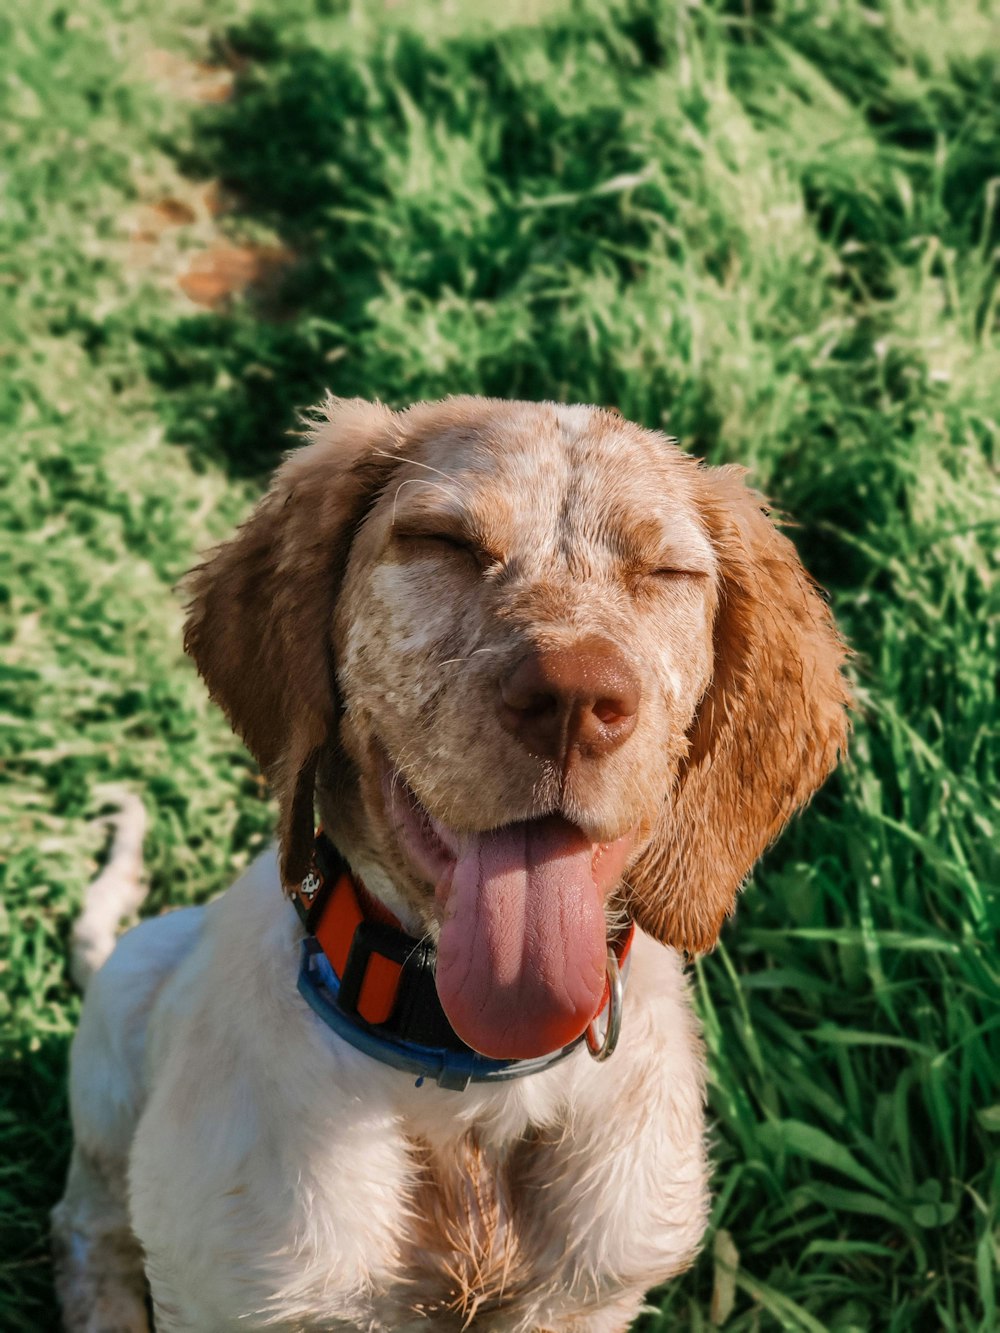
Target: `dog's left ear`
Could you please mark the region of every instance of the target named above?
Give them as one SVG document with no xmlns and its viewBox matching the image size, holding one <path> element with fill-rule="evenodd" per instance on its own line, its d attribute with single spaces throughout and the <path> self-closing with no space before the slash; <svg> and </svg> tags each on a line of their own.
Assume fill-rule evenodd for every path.
<svg viewBox="0 0 1000 1333">
<path fill-rule="evenodd" d="M 702 519 L 715 547 L 720 574 L 719 601 L 713 632 L 714 675 L 697 713 L 675 790 L 666 798 L 652 843 L 629 874 L 629 908 L 641 927 L 664 942 L 692 953 L 712 948 L 744 878 L 787 821 L 829 775 L 846 743 L 850 697 L 842 669 L 846 654 L 825 601 L 801 564 L 793 544 L 770 522 L 760 497 L 744 485 L 742 468 L 700 468 L 697 474 Z"/>
<path fill-rule="evenodd" d="M 278 798 L 282 877 L 287 885 L 302 879 L 308 869 L 314 831 L 313 791 L 318 754 L 335 737 L 337 709 L 331 639 L 334 608 L 355 530 L 393 469 L 399 438 L 396 414 L 379 404 L 330 398 L 318 412 L 309 432 L 311 443 L 291 455 L 275 475 L 269 492 L 233 538 L 215 549 L 184 581 L 190 601 L 183 642 L 215 698 L 258 762 Z"/>
</svg>

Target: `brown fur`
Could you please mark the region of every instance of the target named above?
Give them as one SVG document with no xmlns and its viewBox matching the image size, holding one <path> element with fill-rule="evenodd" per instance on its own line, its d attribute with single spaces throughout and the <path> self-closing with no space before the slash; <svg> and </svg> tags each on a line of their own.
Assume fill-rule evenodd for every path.
<svg viewBox="0 0 1000 1333">
<path fill-rule="evenodd" d="M 336 691 L 329 633 L 335 599 L 348 557 L 353 530 L 386 470 L 373 451 L 381 440 L 391 449 L 391 414 L 383 408 L 355 400 L 339 403 L 337 448 L 315 446 L 293 454 L 275 476 L 270 490 L 234 538 L 220 546 L 186 578 L 185 589 L 192 599 L 183 646 L 195 659 L 214 699 L 220 704 L 269 779 L 278 798 L 284 875 L 289 883 L 304 876 L 313 832 L 313 785 L 320 752 L 336 740 Z"/>
<path fill-rule="evenodd" d="M 524 1231 L 525 1219 L 530 1223 L 534 1212 L 521 1196 L 531 1192 L 531 1164 L 536 1146 L 533 1138 L 523 1140 L 511 1154 L 487 1153 L 474 1133 L 469 1133 L 445 1152 L 435 1151 L 428 1142 L 414 1142 L 415 1183 L 412 1200 L 413 1233 L 403 1258 L 404 1280 L 410 1287 L 408 1311 L 434 1319 L 437 1325 L 465 1328 L 479 1314 L 502 1308 L 503 1301 L 529 1289 L 534 1273 L 533 1240 L 536 1246 L 540 1238 Z"/>
<path fill-rule="evenodd" d="M 703 470 L 702 513 L 721 557 L 721 596 L 714 628 L 715 674 L 691 730 L 691 749 L 681 768 L 673 804 L 665 803 L 657 835 L 631 875 L 629 906 L 645 928 L 665 942 L 694 953 L 712 948 L 744 878 L 796 809 L 806 801 L 831 772 L 846 741 L 849 694 L 841 670 L 845 654 L 827 605 L 802 567 L 793 545 L 767 518 L 761 497 L 744 486 L 742 468 Z"/>
<path fill-rule="evenodd" d="M 561 808 L 599 841 L 639 828 L 639 854 L 626 876 L 625 903 L 644 930 L 690 952 L 710 948 L 753 862 L 832 769 L 847 736 L 844 652 L 826 605 L 738 470 L 701 467 L 666 441 L 605 411 L 454 398 L 398 414 L 354 400 L 329 402 L 309 447 L 291 456 L 250 521 L 190 576 L 191 607 L 185 642 L 211 688 L 276 789 L 285 880 L 301 876 L 311 834 L 317 773 L 321 815 L 353 861 L 387 866 L 410 925 L 435 930 L 433 898 L 395 844 L 376 776 L 376 755 L 384 751 L 426 805 L 454 827 L 483 828 Z M 498 671 L 530 646 L 570 646 L 589 633 L 605 634 L 634 654 L 646 684 L 637 735 L 607 760 L 576 764 L 571 785 L 559 794 L 558 775 L 499 733 L 492 705 Z M 447 525 L 472 551 L 426 540 Z"/>
</svg>

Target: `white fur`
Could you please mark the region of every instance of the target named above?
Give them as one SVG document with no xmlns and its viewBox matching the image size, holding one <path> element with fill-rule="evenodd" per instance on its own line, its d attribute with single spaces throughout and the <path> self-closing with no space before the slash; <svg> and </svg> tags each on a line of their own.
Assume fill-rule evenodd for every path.
<svg viewBox="0 0 1000 1333">
<path fill-rule="evenodd" d="M 508 1083 L 448 1092 L 377 1062 L 344 1043 L 313 1014 L 296 990 L 301 927 L 279 886 L 275 855 L 268 852 L 233 888 L 207 908 L 184 910 L 144 923 L 124 936 L 90 988 L 73 1053 L 74 1174 L 66 1198 L 56 1213 L 56 1231 L 71 1258 L 61 1284 L 69 1329 L 141 1329 L 123 1277 L 121 1322 L 74 1322 L 72 1300 L 87 1297 L 88 1254 L 98 1233 L 128 1239 L 121 1189 L 128 1168 L 128 1219 L 144 1250 L 159 1330 L 427 1329 L 429 1321 L 406 1313 L 409 1289 L 401 1258 L 412 1225 L 413 1139 L 442 1151 L 470 1131 L 498 1162 L 533 1128 L 556 1129 L 538 1196 L 544 1201 L 546 1243 L 530 1290 L 505 1308 L 477 1315 L 473 1326 L 496 1331 L 625 1329 L 648 1287 L 686 1266 L 700 1241 L 707 1213 L 700 1048 L 677 955 L 638 933 L 628 985 L 621 1042 L 611 1061 L 597 1065 L 583 1049 L 549 1071 Z M 430 1326 L 461 1329 L 466 1319 L 436 1314 Z"/>
</svg>

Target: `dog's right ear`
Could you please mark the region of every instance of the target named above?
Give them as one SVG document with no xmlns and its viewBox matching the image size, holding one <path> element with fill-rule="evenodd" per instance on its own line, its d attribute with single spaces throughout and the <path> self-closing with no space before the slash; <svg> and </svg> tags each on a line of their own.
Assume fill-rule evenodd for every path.
<svg viewBox="0 0 1000 1333">
<path fill-rule="evenodd" d="M 379 404 L 329 398 L 316 414 L 309 430 L 310 443 L 290 456 L 276 474 L 267 495 L 232 539 L 218 547 L 186 577 L 183 587 L 190 599 L 183 643 L 219 704 L 258 762 L 278 798 L 282 875 L 286 885 L 302 879 L 308 867 L 313 835 L 313 793 L 316 765 L 321 749 L 335 739 L 337 707 L 330 635 L 335 604 L 355 530 L 392 471 L 401 439 L 397 415 Z"/>
</svg>

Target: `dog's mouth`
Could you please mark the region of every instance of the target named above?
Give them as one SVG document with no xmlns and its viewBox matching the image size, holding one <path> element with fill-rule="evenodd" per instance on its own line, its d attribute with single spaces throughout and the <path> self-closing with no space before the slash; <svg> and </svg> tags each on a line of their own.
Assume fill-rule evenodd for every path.
<svg viewBox="0 0 1000 1333">
<path fill-rule="evenodd" d="M 456 1033 L 474 1050 L 497 1059 L 529 1058 L 555 1051 L 579 1037 L 599 1009 L 604 992 L 607 951 L 605 899 L 620 880 L 636 838 L 635 829 L 611 842 L 592 842 L 580 828 L 558 814 L 515 822 L 483 832 L 456 832 L 433 817 L 399 775 L 385 767 L 382 793 L 401 848 L 420 874 L 433 883 L 440 922 L 436 978 L 439 999 Z"/>
</svg>

